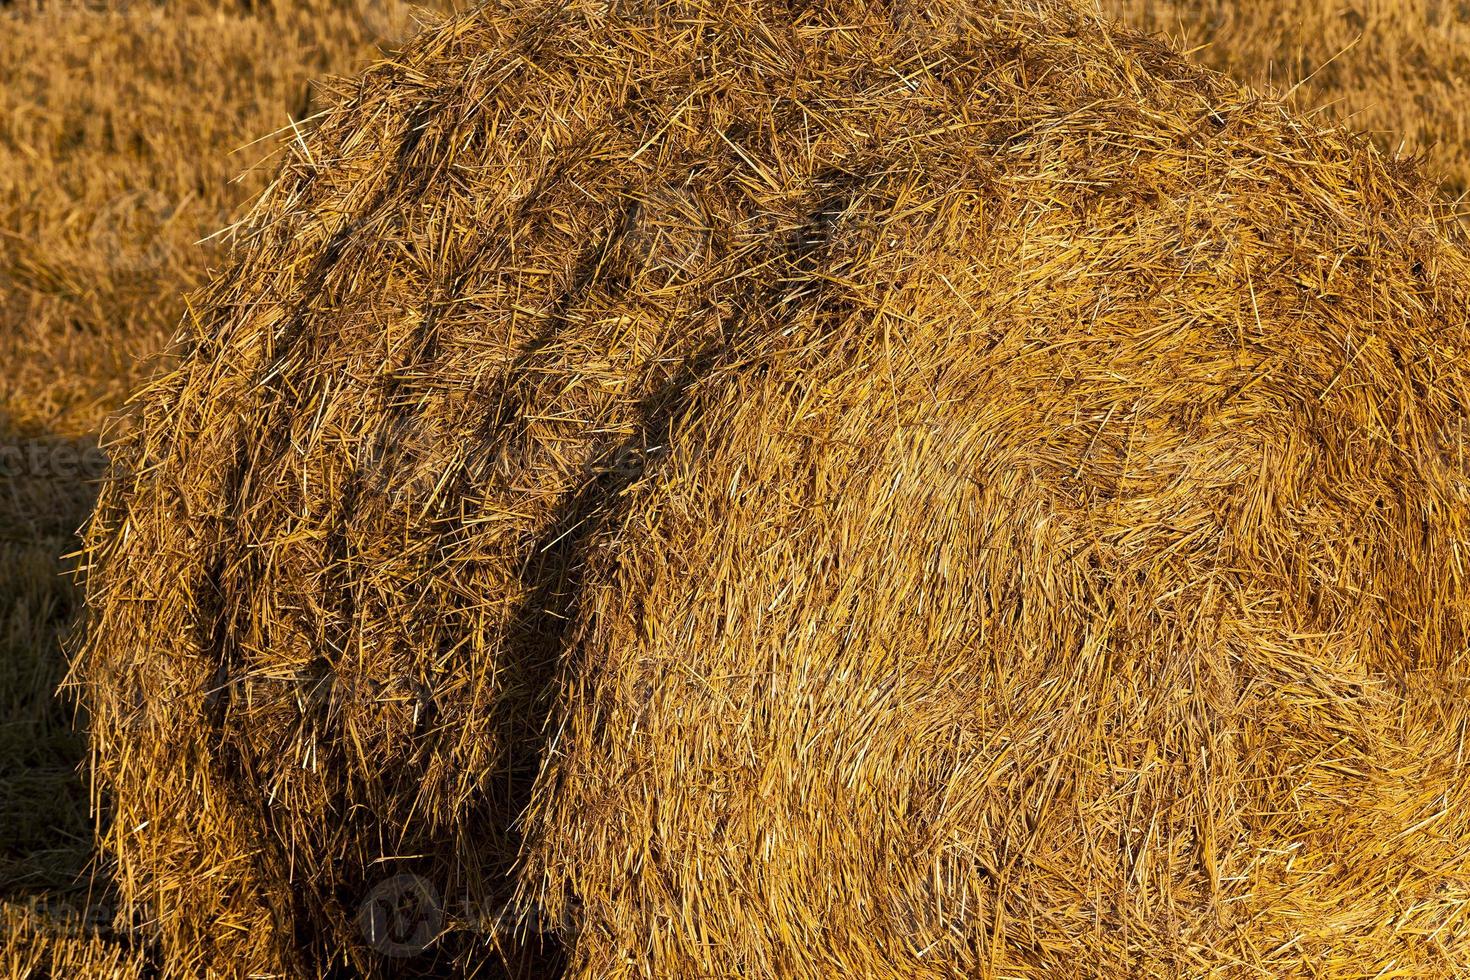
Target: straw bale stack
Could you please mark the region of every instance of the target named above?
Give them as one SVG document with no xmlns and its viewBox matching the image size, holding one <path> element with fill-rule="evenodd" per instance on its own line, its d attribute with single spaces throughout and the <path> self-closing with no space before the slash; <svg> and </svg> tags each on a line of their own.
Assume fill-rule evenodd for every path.
<svg viewBox="0 0 1470 980">
<path fill-rule="evenodd" d="M 344 88 L 253 213 L 231 265 L 193 303 L 175 368 L 139 398 L 89 534 L 90 640 L 77 657 L 120 888 L 153 925 L 168 971 L 267 975 L 444 972 L 597 978 L 1457 976 L 1470 961 L 1470 788 L 1464 780 L 1469 256 L 1418 178 L 1349 134 L 1323 131 L 1062 0 L 945 3 L 685 0 L 670 3 L 494 3 L 452 21 Z M 410 951 L 366 929 L 385 880 L 426 884 L 436 906 Z"/>
</svg>

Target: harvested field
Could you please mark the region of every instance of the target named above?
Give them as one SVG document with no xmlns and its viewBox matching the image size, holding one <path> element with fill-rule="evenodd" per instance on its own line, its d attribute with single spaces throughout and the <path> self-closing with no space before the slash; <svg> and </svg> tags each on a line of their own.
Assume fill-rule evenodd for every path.
<svg viewBox="0 0 1470 980">
<path fill-rule="evenodd" d="M 1464 463 L 1470 263 L 1463 234 L 1414 168 L 1224 81 L 1061 0 L 1016 0 L 978 6 L 731 0 L 710 4 L 517 4 L 460 15 L 332 95 L 242 229 L 230 264 L 191 301 L 172 369 L 149 386 L 112 447 L 113 468 L 88 535 L 89 638 L 77 659 L 119 888 L 170 973 L 674 977 L 1457 976 L 1470 955 L 1470 828 L 1463 771 L 1467 491 Z M 433 891 L 433 929 L 389 950 L 358 913 L 396 882 Z"/>
<path fill-rule="evenodd" d="M 0 307 L 0 358 L 13 367 L 0 394 L 0 417 L 25 434 L 42 429 L 67 437 L 92 434 L 140 380 L 139 367 L 164 344 L 183 313 L 182 293 L 202 281 L 217 252 L 198 245 L 240 217 L 239 207 L 262 189 L 274 165 L 253 169 L 273 154 L 277 141 L 268 136 L 319 111 L 312 87 L 328 74 L 349 72 L 382 52 L 376 41 L 402 34 L 413 26 L 408 4 L 311 0 L 241 12 L 245 5 L 190 1 L 167 5 L 141 4 L 96 9 L 83 5 L 24 3 L 5 13 L 5 60 L 0 83 L 0 263 L 8 285 Z"/>
<path fill-rule="evenodd" d="M 0 928 L 4 939 L 0 944 L 0 974 L 11 980 L 49 980 L 53 978 L 76 978 L 80 980 L 141 980 L 148 975 L 144 953 L 124 938 L 102 936 L 106 924 L 89 921 L 86 910 L 69 906 L 65 911 L 49 910 L 37 904 L 0 904 Z"/>
<path fill-rule="evenodd" d="M 1371 135 L 1387 153 L 1426 155 L 1428 174 L 1444 184 L 1445 195 L 1458 198 L 1470 190 L 1470 108 L 1464 96 L 1470 88 L 1470 6 L 1442 0 L 1098 0 L 1103 13 L 1143 30 L 1160 32 L 1206 64 L 1261 89 L 1286 94 L 1303 110 L 1319 111 L 1322 121 L 1337 121 Z"/>
</svg>

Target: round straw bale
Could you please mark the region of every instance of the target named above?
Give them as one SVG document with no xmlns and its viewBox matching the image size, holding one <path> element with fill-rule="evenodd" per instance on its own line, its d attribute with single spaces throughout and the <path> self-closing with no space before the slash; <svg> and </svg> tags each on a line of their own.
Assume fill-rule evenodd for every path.
<svg viewBox="0 0 1470 980">
<path fill-rule="evenodd" d="M 1349 135 L 1322 130 L 1063 0 L 573 3 L 524 1 L 465 13 L 343 89 L 241 230 L 233 263 L 193 302 L 175 367 L 139 398 L 88 535 L 89 639 L 77 658 L 119 887 L 153 925 L 167 971 L 304 976 L 332 970 L 637 977 L 1456 976 L 1470 960 L 1470 785 L 1464 777 L 1470 256 L 1416 174 Z M 406 896 L 431 910 L 385 940 L 378 928 Z"/>
</svg>

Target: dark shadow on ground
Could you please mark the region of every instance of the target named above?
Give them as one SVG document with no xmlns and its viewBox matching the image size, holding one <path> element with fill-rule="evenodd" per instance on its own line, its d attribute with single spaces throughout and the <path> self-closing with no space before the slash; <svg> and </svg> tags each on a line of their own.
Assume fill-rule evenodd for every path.
<svg viewBox="0 0 1470 980">
<path fill-rule="evenodd" d="M 26 900 L 40 893 L 65 895 L 71 904 L 90 890 L 93 852 L 87 788 L 80 767 L 85 755 L 85 741 L 74 725 L 74 707 L 55 693 L 66 672 L 62 643 L 79 609 L 79 595 L 67 569 L 80 543 L 76 533 L 91 509 L 105 460 L 94 439 L 69 439 L 42 432 L 20 430 L 0 416 L 0 901 Z"/>
</svg>

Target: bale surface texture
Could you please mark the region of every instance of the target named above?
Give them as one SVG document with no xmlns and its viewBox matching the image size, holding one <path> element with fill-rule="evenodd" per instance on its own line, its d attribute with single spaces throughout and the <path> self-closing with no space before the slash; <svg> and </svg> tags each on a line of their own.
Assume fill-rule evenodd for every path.
<svg viewBox="0 0 1470 980">
<path fill-rule="evenodd" d="M 157 936 L 165 972 L 308 976 L 346 965 L 359 972 L 629 978 L 1458 977 L 1470 964 L 1470 810 L 1464 769 L 1470 257 L 1418 175 L 1062 0 L 959 3 L 721 1 L 491 4 L 452 20 L 342 90 L 253 212 L 231 265 L 191 303 L 175 368 L 144 392 L 120 437 L 89 541 L 90 638 L 77 657 L 119 886 Z M 440 897 L 427 952 L 389 957 L 358 910 L 405 874 Z"/>
</svg>

